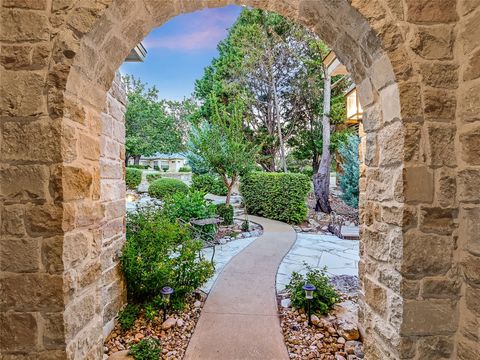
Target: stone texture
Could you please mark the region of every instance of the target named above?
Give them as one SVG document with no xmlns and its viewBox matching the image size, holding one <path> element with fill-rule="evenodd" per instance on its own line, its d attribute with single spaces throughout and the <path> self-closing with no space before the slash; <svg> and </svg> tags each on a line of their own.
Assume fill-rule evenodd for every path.
<svg viewBox="0 0 480 360">
<path fill-rule="evenodd" d="M 476 234 L 479 180 L 475 129 L 480 118 L 480 86 L 478 82 L 479 0 L 274 1 L 246 0 L 240 4 L 273 9 L 311 27 L 334 48 L 361 87 L 362 100 L 366 108 L 366 162 L 362 165 L 361 208 L 368 201 L 369 214 L 362 210 L 362 279 L 366 278 L 369 291 L 359 313 L 365 335 L 367 359 L 411 358 L 446 357 L 471 360 L 478 352 L 472 345 L 478 343 L 478 311 L 471 299 L 477 298 L 479 244 Z M 1 238 L 2 304 L 2 326 L 19 335 L 3 357 L 14 360 L 13 351 L 25 352 L 24 359 L 101 358 L 101 328 L 124 303 L 124 291 L 119 282 L 118 255 L 124 236 L 121 186 L 124 156 L 122 109 L 125 104 L 124 92 L 114 83 L 108 98 L 106 92 L 126 52 L 151 30 L 181 12 L 197 10 L 205 6 L 224 6 L 228 0 L 186 1 L 181 2 L 163 0 L 86 2 L 29 0 L 3 0 L 0 12 L 0 117 L 0 170 L 3 174 L 0 195 Z M 447 289 L 455 289 L 460 282 L 466 294 L 454 304 Z M 52 327 L 61 312 L 68 336 L 61 340 L 61 329 Z M 402 169 L 418 168 L 428 181 L 420 181 Z M 109 290 L 111 299 L 102 299 L 101 287 Z M 38 336 L 22 337 L 29 326 Z M 12 311 L 23 316 L 17 323 L 9 315 Z M 35 313 L 36 328 L 29 316 L 38 309 L 43 313 Z M 455 353 L 450 353 L 453 332 Z M 424 186 L 432 182 L 433 194 Z M 439 299 L 420 300 L 423 295 Z M 63 242 L 62 258 L 58 251 Z"/>
<path fill-rule="evenodd" d="M 469 165 L 480 165 L 480 125 L 473 128 L 469 128 L 466 132 L 460 135 L 460 142 L 462 146 L 462 159 Z"/>
</svg>

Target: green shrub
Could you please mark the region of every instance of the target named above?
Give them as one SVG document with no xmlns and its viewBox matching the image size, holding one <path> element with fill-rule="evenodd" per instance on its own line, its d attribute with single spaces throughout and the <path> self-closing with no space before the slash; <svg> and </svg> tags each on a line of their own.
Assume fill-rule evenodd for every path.
<svg viewBox="0 0 480 360">
<path fill-rule="evenodd" d="M 159 339 L 149 338 L 145 338 L 141 340 L 137 344 L 133 345 L 129 351 L 129 355 L 130 355 L 136 360 L 156 360 L 160 359 L 161 351 L 161 347 Z"/>
<path fill-rule="evenodd" d="M 144 170 L 149 168 L 149 166 L 147 165 L 141 165 L 137 164 L 139 165 L 131 164 L 133 165 L 127 165 L 128 168 L 131 168 Z"/>
<path fill-rule="evenodd" d="M 189 228 L 167 218 L 164 213 L 153 207 L 145 207 L 127 216 L 127 239 L 121 257 L 121 263 L 127 286 L 128 296 L 131 301 L 141 303 L 150 302 L 159 296 L 161 288 L 165 286 L 171 286 L 174 290 L 172 297 L 172 305 L 175 309 L 179 309 L 183 306 L 186 296 L 207 281 L 213 274 L 213 268 L 210 262 L 198 259 L 198 253 L 203 247 L 203 242 L 192 239 Z"/>
<path fill-rule="evenodd" d="M 211 174 L 207 173 L 208 174 L 194 174 L 192 177 L 192 188 L 198 191 L 203 191 L 201 192 L 209 193 L 220 196 L 227 196 L 227 188 L 222 180 L 216 175 Z"/>
<path fill-rule="evenodd" d="M 136 190 L 140 184 L 142 179 L 142 170 L 134 168 L 126 168 L 126 184 L 128 189 Z"/>
<path fill-rule="evenodd" d="M 176 179 L 165 178 L 161 178 L 152 182 L 149 187 L 148 190 L 150 196 L 160 199 L 163 199 L 176 193 L 179 192 L 187 193 L 189 189 L 187 185 L 181 181 Z"/>
<path fill-rule="evenodd" d="M 158 165 L 154 165 L 153 169 L 157 171 L 160 171 L 160 167 Z"/>
<path fill-rule="evenodd" d="M 179 172 L 185 172 L 187 173 L 192 171 L 193 170 L 189 167 L 187 166 L 183 166 L 179 168 Z"/>
<path fill-rule="evenodd" d="M 150 183 L 161 178 L 161 174 L 159 173 L 150 173 L 146 175 L 146 178 L 149 183 Z"/>
<path fill-rule="evenodd" d="M 194 219 L 201 219 L 213 217 L 216 213 L 216 206 L 207 202 L 204 198 L 204 193 L 192 190 L 188 193 L 177 193 L 166 199 L 163 207 L 165 215 L 172 221 L 175 221 L 179 219 L 187 223 Z M 201 227 L 196 225 L 194 228 L 207 237 L 211 237 L 215 231 L 215 227 L 212 225 L 208 225 Z"/>
<path fill-rule="evenodd" d="M 343 191 L 342 198 L 346 204 L 355 208 L 358 208 L 359 194 L 359 155 L 358 151 L 360 139 L 355 135 L 350 135 L 345 143 L 340 147 L 339 152 L 343 160 L 341 164 L 341 167 L 343 171 L 339 178 L 339 184 Z"/>
<path fill-rule="evenodd" d="M 138 306 L 133 304 L 127 304 L 123 310 L 118 314 L 117 319 L 122 329 L 122 330 L 126 331 L 130 329 L 134 324 L 138 316 L 140 310 Z"/>
<path fill-rule="evenodd" d="M 311 308 L 312 312 L 318 312 L 322 314 L 326 314 L 331 309 L 335 303 L 339 301 L 339 297 L 335 289 L 329 282 L 326 273 L 326 268 L 322 269 L 314 269 L 305 264 L 307 269 L 306 276 L 293 271 L 290 283 L 286 286 L 286 290 L 290 293 L 290 297 L 292 304 L 295 308 L 300 308 L 307 309 L 307 302 L 303 288 L 304 284 L 313 284 L 316 288 L 313 294 L 313 298 L 311 301 Z"/>
<path fill-rule="evenodd" d="M 257 215 L 276 220 L 283 221 L 289 223 L 299 223 L 305 220 L 307 216 L 307 198 L 308 194 L 311 190 L 311 182 L 310 178 L 303 174 L 289 173 L 271 173 L 255 172 L 241 178 L 240 188 L 248 214 Z"/>
<path fill-rule="evenodd" d="M 219 215 L 223 220 L 222 224 L 225 225 L 232 225 L 233 223 L 234 214 L 234 210 L 232 205 L 220 204 L 218 204 L 216 210 L 217 215 Z"/>
</svg>

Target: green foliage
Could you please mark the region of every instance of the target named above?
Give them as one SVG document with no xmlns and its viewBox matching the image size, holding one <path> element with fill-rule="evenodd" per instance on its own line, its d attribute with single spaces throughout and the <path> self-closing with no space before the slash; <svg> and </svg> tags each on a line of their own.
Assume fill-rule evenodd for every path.
<svg viewBox="0 0 480 360">
<path fill-rule="evenodd" d="M 157 299 L 162 287 L 169 286 L 175 290 L 170 300 L 174 309 L 180 309 L 184 306 L 185 297 L 207 281 L 213 274 L 213 268 L 211 262 L 198 259 L 198 253 L 203 247 L 203 243 L 192 238 L 188 227 L 172 221 L 154 207 L 145 207 L 129 215 L 127 219 L 127 239 L 121 257 L 122 270 L 126 280 L 128 294 L 130 301 L 141 303 L 147 302 Z"/>
<path fill-rule="evenodd" d="M 137 305 L 131 304 L 127 304 L 122 311 L 118 314 L 117 319 L 122 329 L 122 330 L 126 331 L 130 329 L 134 324 L 137 318 L 140 311 L 140 309 Z"/>
<path fill-rule="evenodd" d="M 140 184 L 142 179 L 142 170 L 134 168 L 128 168 L 127 166 L 126 171 L 126 177 L 125 179 L 127 188 L 129 189 L 136 190 Z"/>
<path fill-rule="evenodd" d="M 167 198 L 164 203 L 163 210 L 166 216 L 172 221 L 180 219 L 185 222 L 189 222 L 193 219 L 202 219 L 211 217 L 215 215 L 215 205 L 208 203 L 204 198 L 204 193 L 198 191 L 192 190 L 188 193 L 178 192 Z"/>
<path fill-rule="evenodd" d="M 290 282 L 286 287 L 287 291 L 289 291 L 292 304 L 295 308 L 300 308 L 307 309 L 307 302 L 303 288 L 304 284 L 313 284 L 316 288 L 313 294 L 313 298 L 311 301 L 311 308 L 312 312 L 318 312 L 325 315 L 339 299 L 337 292 L 329 282 L 326 273 L 326 269 L 315 269 L 305 264 L 307 269 L 306 276 L 296 272 L 293 272 Z"/>
<path fill-rule="evenodd" d="M 149 183 L 150 183 L 161 178 L 161 174 L 159 173 L 150 173 L 146 175 L 146 178 Z"/>
<path fill-rule="evenodd" d="M 358 150 L 360 141 L 357 135 L 352 134 L 340 149 L 339 152 L 342 158 L 341 169 L 342 167 L 343 172 L 340 176 L 339 182 L 343 192 L 342 199 L 349 205 L 355 208 L 358 208 L 359 194 L 359 154 Z"/>
<path fill-rule="evenodd" d="M 127 168 L 142 169 L 142 170 L 150 168 L 149 167 L 148 165 L 132 164 L 130 165 L 128 165 Z"/>
<path fill-rule="evenodd" d="M 305 220 L 307 215 L 307 198 L 308 194 L 311 190 L 311 181 L 306 175 L 293 173 L 271 173 L 255 172 L 241 178 L 241 192 L 245 202 L 247 213 L 260 216 L 289 223 L 299 223 Z"/>
<path fill-rule="evenodd" d="M 180 192 L 187 193 L 189 189 L 187 185 L 180 180 L 176 179 L 165 178 L 161 178 L 152 182 L 148 188 L 148 192 L 151 197 L 154 197 L 159 199 L 163 199 L 176 193 L 176 192 Z"/>
<path fill-rule="evenodd" d="M 152 303 L 149 303 L 145 305 L 144 310 L 145 318 L 150 322 L 152 322 L 158 313 L 157 307 Z"/>
<path fill-rule="evenodd" d="M 249 221 L 250 220 L 246 219 L 242 222 L 241 226 L 241 230 L 244 232 L 248 232 L 250 227 Z"/>
<path fill-rule="evenodd" d="M 218 204 L 216 210 L 217 215 L 219 215 L 223 220 L 222 225 L 231 225 L 233 224 L 234 210 L 232 205 L 220 204 Z"/>
<path fill-rule="evenodd" d="M 215 112 L 209 122 L 204 122 L 198 126 L 194 126 L 190 136 L 188 147 L 190 151 L 189 157 L 190 163 L 196 162 L 198 166 L 209 169 L 210 171 L 219 175 L 227 185 L 227 204 L 234 183 L 237 181 L 238 177 L 249 172 L 254 166 L 254 161 L 257 152 L 257 148 L 246 141 L 241 122 L 241 114 L 243 113 L 236 108 L 230 113 L 220 104 L 215 103 Z"/>
<path fill-rule="evenodd" d="M 160 340 L 156 339 L 149 337 L 150 338 L 145 338 L 141 340 L 137 344 L 133 345 L 129 351 L 129 355 L 130 355 L 136 360 L 156 360 L 160 359 L 161 354 L 161 350 Z"/>
<path fill-rule="evenodd" d="M 183 172 L 188 173 L 192 171 L 192 169 L 188 166 L 183 166 L 179 168 L 179 172 Z"/>
<path fill-rule="evenodd" d="M 127 103 L 125 116 L 126 122 L 126 154 L 128 157 L 139 156 L 147 156 L 152 155 L 156 152 L 170 153 L 182 151 L 184 147 L 182 143 L 182 134 L 175 118 L 169 114 L 166 102 L 158 98 L 158 91 L 155 87 L 149 88 L 139 80 L 131 76 L 127 75 L 123 79 L 127 87 Z"/>
<path fill-rule="evenodd" d="M 227 193 L 227 188 L 224 183 L 219 177 L 218 175 L 208 173 L 206 174 L 193 174 L 192 179 L 192 183 L 191 187 L 196 190 L 221 196 L 225 196 Z"/>
</svg>

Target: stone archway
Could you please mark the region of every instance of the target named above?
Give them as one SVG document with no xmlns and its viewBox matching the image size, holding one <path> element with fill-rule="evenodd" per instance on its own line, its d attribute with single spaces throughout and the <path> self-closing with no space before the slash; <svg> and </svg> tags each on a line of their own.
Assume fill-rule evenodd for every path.
<svg viewBox="0 0 480 360">
<path fill-rule="evenodd" d="M 105 109 L 106 95 L 116 71 L 130 49 L 152 29 L 175 15 L 203 8 L 238 3 L 276 11 L 315 30 L 335 51 L 354 76 L 365 112 L 367 148 L 361 182 L 362 226 L 361 264 L 362 302 L 360 318 L 366 332 L 366 359 L 458 358 L 473 359 L 479 350 L 480 242 L 478 224 L 480 220 L 480 94 L 480 70 L 478 60 L 480 48 L 480 4 L 470 0 L 334 0 L 269 1 L 265 0 L 193 0 L 27 1 L 3 0 L 1 9 L 0 44 L 0 89 L 1 145 L 0 162 L 1 242 L 0 246 L 1 336 L 0 352 L 7 358 L 69 359 L 100 358 L 102 350 L 102 326 L 112 318 L 116 300 L 122 297 L 115 259 L 124 234 L 121 125 L 114 130 L 114 107 Z"/>
</svg>

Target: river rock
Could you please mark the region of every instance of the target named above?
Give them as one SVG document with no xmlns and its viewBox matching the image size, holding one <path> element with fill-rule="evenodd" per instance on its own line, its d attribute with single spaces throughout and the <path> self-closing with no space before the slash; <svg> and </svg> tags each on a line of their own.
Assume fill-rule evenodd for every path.
<svg viewBox="0 0 480 360">
<path fill-rule="evenodd" d="M 130 350 L 126 350 L 122 351 L 116 352 L 109 356 L 108 360 L 131 360 L 135 359 L 133 357 L 128 355 L 129 351 Z"/>
<path fill-rule="evenodd" d="M 164 322 L 162 324 L 162 330 L 167 330 L 171 328 L 176 325 L 177 321 L 178 320 L 172 317 L 170 318 L 169 318 Z"/>
</svg>

